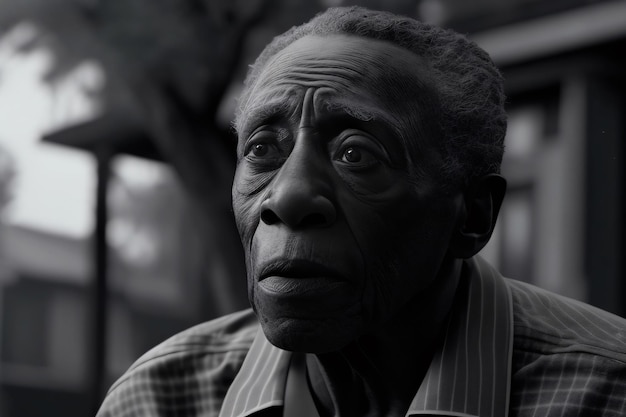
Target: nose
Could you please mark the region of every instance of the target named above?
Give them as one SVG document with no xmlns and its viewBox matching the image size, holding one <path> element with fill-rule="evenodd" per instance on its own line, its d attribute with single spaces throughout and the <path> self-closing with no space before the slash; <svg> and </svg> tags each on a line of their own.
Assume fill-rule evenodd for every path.
<svg viewBox="0 0 626 417">
<path fill-rule="evenodd" d="M 269 196 L 261 205 L 261 221 L 269 225 L 281 223 L 293 229 L 328 227 L 335 222 L 337 213 L 335 205 L 332 200 L 332 188 L 328 175 L 324 172 L 327 167 L 327 162 L 309 146 L 300 143 L 296 146 L 275 177 L 272 186 Z"/>
</svg>

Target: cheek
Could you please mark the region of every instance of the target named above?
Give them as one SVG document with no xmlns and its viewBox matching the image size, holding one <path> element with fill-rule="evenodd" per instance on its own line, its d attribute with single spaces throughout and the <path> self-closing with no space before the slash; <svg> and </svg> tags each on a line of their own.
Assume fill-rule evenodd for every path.
<svg viewBox="0 0 626 417">
<path fill-rule="evenodd" d="M 252 196 L 240 193 L 237 189 L 237 180 L 233 187 L 232 197 L 233 201 L 233 210 L 236 223 L 240 236 L 244 251 L 248 285 L 248 298 L 252 306 L 255 307 L 254 298 L 253 275 L 254 257 L 252 245 L 253 238 L 259 222 L 258 207 L 263 197 L 262 193 L 258 193 Z"/>
<path fill-rule="evenodd" d="M 233 195 L 233 209 L 236 226 L 238 230 L 242 244 L 247 255 L 249 244 L 257 222 L 254 208 L 255 206 L 255 201 L 245 198 L 240 195 Z"/>
<path fill-rule="evenodd" d="M 431 284 L 436 277 L 448 247 L 454 220 L 449 206 L 433 200 L 432 196 L 418 196 L 408 188 L 396 187 L 391 199 L 387 199 L 387 205 L 373 203 L 368 205 L 351 203 L 345 204 L 352 209 L 347 211 L 346 216 L 362 254 L 366 271 L 362 299 L 363 308 L 370 321 L 383 321 L 387 319 L 403 304 Z"/>
<path fill-rule="evenodd" d="M 365 274 L 362 280 L 362 288 L 363 304 L 367 307 L 388 298 L 389 292 L 387 284 L 391 278 L 390 273 L 397 270 L 395 258 L 399 249 L 404 245 L 412 243 L 407 236 L 408 232 L 406 229 L 407 223 L 414 213 L 408 209 L 404 190 L 397 186 L 388 189 L 383 193 L 367 196 L 367 200 L 352 193 L 341 196 L 340 204 L 362 260 Z"/>
<path fill-rule="evenodd" d="M 342 182 L 350 191 L 352 195 L 363 201 L 367 204 L 376 204 L 377 201 L 384 202 L 392 200 L 396 191 L 396 185 L 398 181 L 398 177 L 392 169 L 384 166 L 379 166 L 367 172 L 354 172 L 349 169 L 336 164 L 336 171 Z"/>
<path fill-rule="evenodd" d="M 247 256 L 252 237 L 259 221 L 260 211 L 259 209 L 267 194 L 266 186 L 274 176 L 274 172 L 252 175 L 243 162 L 237 169 L 235 175 L 232 190 L 232 203 L 235 221 Z"/>
<path fill-rule="evenodd" d="M 262 191 L 270 182 L 277 172 L 276 169 L 269 170 L 256 168 L 248 164 L 244 159 L 237 168 L 233 188 L 233 192 L 246 196 L 252 196 Z"/>
<path fill-rule="evenodd" d="M 397 180 L 394 185 L 374 194 L 359 195 L 355 193 L 342 193 L 339 197 L 339 204 L 342 208 L 346 219 L 365 258 L 376 257 L 381 253 L 385 252 L 384 248 L 389 247 L 390 243 L 394 246 L 410 243 L 402 236 L 410 231 L 406 230 L 410 224 L 423 217 L 418 211 L 423 208 L 415 204 L 415 198 L 411 198 L 410 188 Z"/>
</svg>

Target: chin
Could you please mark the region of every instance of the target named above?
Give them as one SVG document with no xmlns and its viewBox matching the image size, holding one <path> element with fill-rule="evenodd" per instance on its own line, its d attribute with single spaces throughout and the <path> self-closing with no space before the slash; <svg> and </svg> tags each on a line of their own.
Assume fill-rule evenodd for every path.
<svg viewBox="0 0 626 417">
<path fill-rule="evenodd" d="M 319 354 L 327 353 L 340 350 L 357 338 L 356 332 L 351 328 L 346 326 L 346 323 L 341 323 L 331 320 L 316 320 L 294 319 L 287 318 L 276 321 L 261 320 L 261 325 L 265 335 L 269 342 L 280 349 L 296 352 Z"/>
</svg>

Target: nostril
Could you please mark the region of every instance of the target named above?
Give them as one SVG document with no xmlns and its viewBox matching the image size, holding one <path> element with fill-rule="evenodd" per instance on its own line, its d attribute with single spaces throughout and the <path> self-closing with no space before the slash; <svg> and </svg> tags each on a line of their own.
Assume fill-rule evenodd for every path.
<svg viewBox="0 0 626 417">
<path fill-rule="evenodd" d="M 262 211 L 261 216 L 261 220 L 266 224 L 271 225 L 277 223 L 279 220 L 278 216 L 271 210 L 267 209 Z"/>
<path fill-rule="evenodd" d="M 300 225 L 303 227 L 308 227 L 323 226 L 327 224 L 327 219 L 323 214 L 319 213 L 312 213 L 308 215 L 307 215 L 301 220 Z"/>
<path fill-rule="evenodd" d="M 312 227 L 327 227 L 334 223 L 336 216 L 334 205 L 328 199 L 318 196 L 314 198 L 302 198 L 297 194 L 293 195 L 274 195 L 272 199 L 267 199 L 261 204 L 260 211 L 260 221 L 267 225 L 274 225 L 283 224 L 293 229 Z"/>
</svg>

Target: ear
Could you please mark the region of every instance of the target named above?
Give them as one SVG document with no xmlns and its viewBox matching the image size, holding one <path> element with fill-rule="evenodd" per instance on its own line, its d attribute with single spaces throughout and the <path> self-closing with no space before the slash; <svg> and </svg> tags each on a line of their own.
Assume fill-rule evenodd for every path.
<svg viewBox="0 0 626 417">
<path fill-rule="evenodd" d="M 464 213 L 461 217 L 450 246 L 450 253 L 456 258 L 470 258 L 479 252 L 488 242 L 493 232 L 506 189 L 506 181 L 502 176 L 495 174 L 489 174 L 475 180 L 468 188 L 464 194 Z"/>
</svg>

